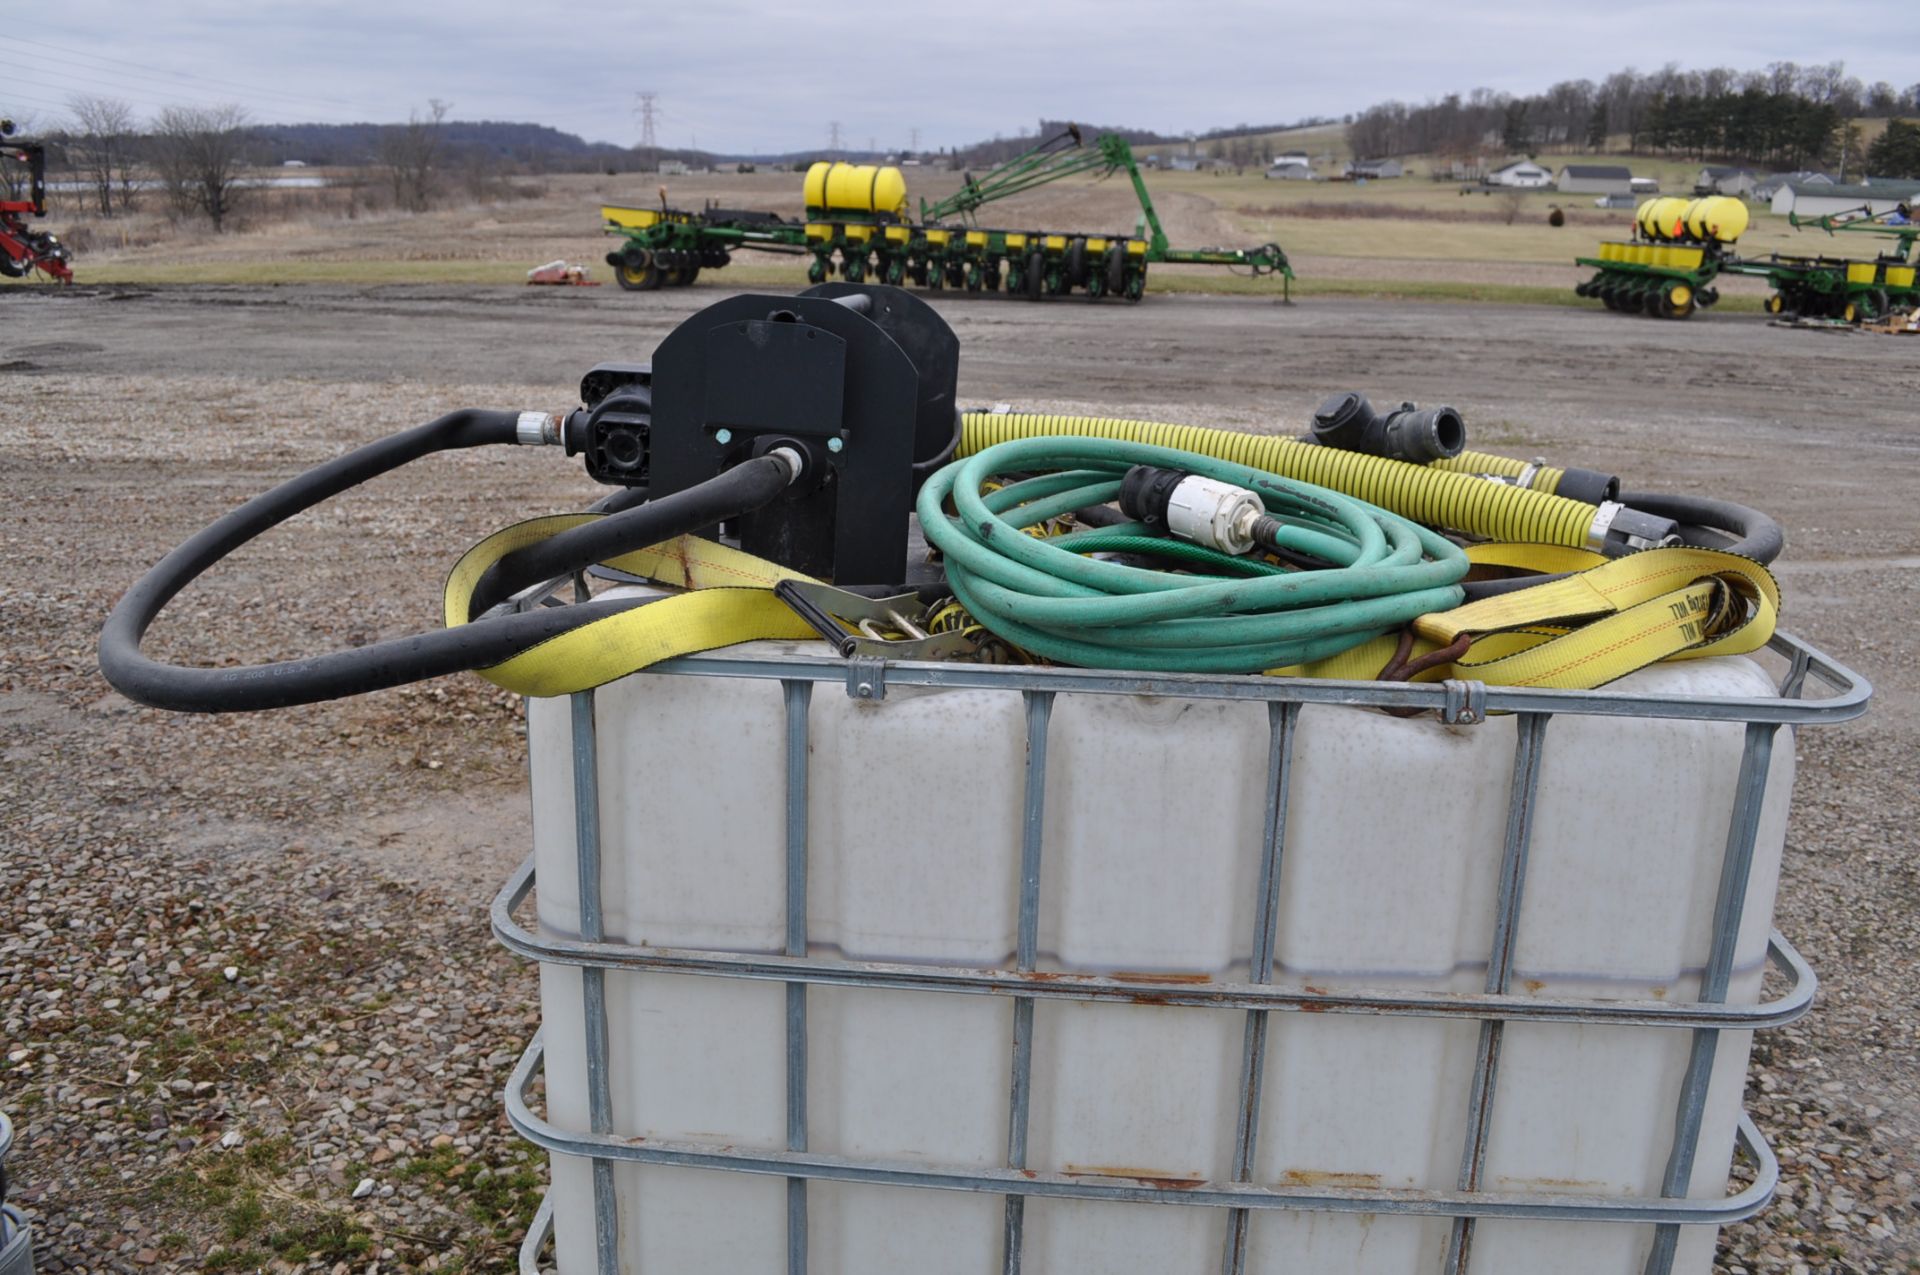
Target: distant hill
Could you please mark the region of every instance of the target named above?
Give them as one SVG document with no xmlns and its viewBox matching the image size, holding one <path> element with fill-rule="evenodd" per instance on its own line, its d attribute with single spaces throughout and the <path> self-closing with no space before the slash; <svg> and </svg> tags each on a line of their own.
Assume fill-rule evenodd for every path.
<svg viewBox="0 0 1920 1275">
<path fill-rule="evenodd" d="M 719 153 L 695 149 L 660 147 L 644 155 L 635 147 L 592 141 L 545 125 L 525 122 L 449 120 L 440 125 L 446 150 L 443 167 L 476 161 L 530 170 L 630 172 L 672 159 L 700 168 L 719 163 L 749 162 L 770 167 L 794 167 L 824 158 L 870 164 L 900 157 L 892 152 L 845 149 L 832 153 L 820 148 L 781 152 Z M 380 164 L 382 138 L 408 125 L 365 122 L 346 124 L 305 123 L 260 125 L 251 129 L 255 161 L 270 166 L 296 160 L 311 166 L 349 167 Z M 1150 151 L 1168 153 L 1197 141 L 1199 148 L 1249 134 L 1278 133 L 1321 123 L 1309 121 L 1291 126 L 1237 126 L 1193 134 L 1172 134 L 1144 128 L 1078 122 L 1087 143 L 1103 133 L 1119 134 L 1144 155 Z M 982 169 L 1005 161 L 1068 129 L 1069 121 L 1041 119 L 1037 132 L 997 138 L 921 154 L 924 161 Z"/>
<path fill-rule="evenodd" d="M 450 156 L 483 156 L 490 159 L 555 168 L 590 168 L 605 163 L 630 163 L 629 149 L 604 142 L 588 142 L 578 136 L 543 125 L 529 123 L 449 120 L 440 125 Z M 316 166 L 352 166 L 379 162 L 381 136 L 405 125 L 357 124 L 302 124 L 258 126 L 254 131 L 262 161 L 275 164 L 295 159 Z"/>
</svg>

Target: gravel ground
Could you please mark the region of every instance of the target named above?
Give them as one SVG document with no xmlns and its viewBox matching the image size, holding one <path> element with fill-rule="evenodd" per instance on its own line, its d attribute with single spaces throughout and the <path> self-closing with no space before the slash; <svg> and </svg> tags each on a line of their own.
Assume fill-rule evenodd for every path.
<svg viewBox="0 0 1920 1275">
<path fill-rule="evenodd" d="M 490 944 L 483 905 L 526 846 L 521 706 L 476 678 L 459 678 L 308 709 L 236 718 L 175 717 L 127 705 L 98 680 L 92 641 L 116 594 L 165 548 L 273 480 L 457 403 L 559 407 L 588 363 L 644 350 L 677 316 L 652 299 L 610 338 L 608 297 L 572 324 L 546 299 L 531 316 L 434 297 L 430 325 L 403 294 L 328 297 L 302 318 L 286 290 L 163 293 L 152 304 L 38 300 L 9 313 L 17 341 L 0 362 L 0 831 L 9 883 L 0 917 L 0 1099 L 21 1130 L 12 1171 L 47 1270 L 508 1270 L 546 1169 L 505 1127 L 498 1094 L 536 1019 L 533 975 Z M 1789 526 L 1786 623 L 1873 677 L 1879 696 L 1866 721 L 1800 736 L 1801 771 L 1778 920 L 1822 974 L 1814 1013 L 1757 1041 L 1748 1099 L 1784 1164 L 1781 1197 L 1759 1218 L 1725 1233 L 1723 1272 L 1920 1271 L 1920 974 L 1916 970 L 1914 609 L 1920 537 L 1908 496 L 1920 476 L 1920 431 L 1911 418 L 1914 343 L 1781 332 L 1755 324 L 1665 326 L 1577 312 L 1352 305 L 1290 310 L 1226 299 L 1132 310 L 951 306 L 966 343 L 966 393 L 1057 402 L 1122 314 L 1140 339 L 1085 395 L 1115 410 L 1249 424 L 1347 385 L 1459 401 L 1487 446 L 1673 474 L 1779 512 Z M 506 450 L 443 458 L 332 505 L 244 552 L 176 605 L 151 644 L 160 655 L 248 660 L 374 640 L 433 624 L 438 570 L 508 513 L 579 507 L 594 491 L 574 470 Z"/>
</svg>

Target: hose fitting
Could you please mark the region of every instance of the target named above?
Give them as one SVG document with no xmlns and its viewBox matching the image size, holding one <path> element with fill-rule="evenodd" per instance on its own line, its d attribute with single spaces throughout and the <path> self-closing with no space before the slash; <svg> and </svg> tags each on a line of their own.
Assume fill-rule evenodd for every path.
<svg viewBox="0 0 1920 1275">
<path fill-rule="evenodd" d="M 1589 548 L 1613 556 L 1676 543 L 1678 539 L 1676 520 L 1650 514 L 1613 501 L 1605 501 L 1598 506 L 1589 533 Z"/>
<path fill-rule="evenodd" d="M 1464 419 L 1451 405 L 1422 410 L 1410 401 L 1383 416 L 1376 413 L 1364 395 L 1349 390 L 1330 396 L 1315 413 L 1310 438 L 1318 444 L 1419 464 L 1455 457 L 1464 449 L 1466 439 Z"/>
<path fill-rule="evenodd" d="M 1255 525 L 1267 512 L 1258 494 L 1233 484 L 1177 470 L 1136 464 L 1123 476 L 1119 501 L 1123 514 L 1191 542 L 1236 556 L 1251 552 L 1256 543 Z"/>
</svg>

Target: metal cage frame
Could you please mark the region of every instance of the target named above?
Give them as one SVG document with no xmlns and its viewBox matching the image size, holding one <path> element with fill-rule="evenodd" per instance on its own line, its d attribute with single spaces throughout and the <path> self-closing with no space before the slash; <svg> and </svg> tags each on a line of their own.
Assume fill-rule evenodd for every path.
<svg viewBox="0 0 1920 1275">
<path fill-rule="evenodd" d="M 1771 932 L 1767 960 L 1790 984 L 1782 995 L 1749 1007 L 1726 1004 L 1777 728 L 1838 723 L 1862 714 L 1872 690 L 1863 677 L 1783 632 L 1768 645 L 1788 662 L 1777 699 L 1661 697 L 1618 692 L 1522 689 L 1463 682 L 1413 684 L 884 661 L 878 658 L 691 656 L 656 665 L 644 673 L 779 680 L 786 713 L 786 943 L 784 956 L 636 946 L 605 940 L 601 919 L 597 752 L 593 691 L 570 696 L 581 939 L 543 938 L 514 918 L 536 884 L 530 856 L 492 902 L 492 931 L 516 955 L 582 969 L 590 1129 L 560 1129 L 535 1111 L 530 1095 L 545 1053 L 538 1033 L 513 1069 L 504 1100 L 514 1129 L 546 1152 L 591 1160 L 598 1273 L 619 1270 L 615 1161 L 781 1176 L 788 1181 L 788 1275 L 807 1275 L 807 1182 L 830 1180 L 1001 1194 L 1006 1202 L 1000 1270 L 1020 1272 L 1026 1198 L 1044 1196 L 1223 1209 L 1222 1275 L 1244 1271 L 1251 1211 L 1273 1209 L 1451 1217 L 1445 1275 L 1469 1271 L 1476 1220 L 1484 1217 L 1655 1225 L 1645 1275 L 1670 1275 L 1681 1225 L 1722 1225 L 1755 1215 L 1773 1196 L 1780 1168 L 1756 1125 L 1742 1112 L 1735 1142 L 1752 1167 L 1752 1182 L 1724 1198 L 1687 1199 L 1719 1033 L 1784 1025 L 1806 1012 L 1817 988 L 1813 971 L 1781 933 Z M 1145 695 L 1265 702 L 1269 717 L 1268 783 L 1249 981 L 1207 982 L 1035 973 L 1048 725 L 1056 694 Z M 1271 987 L 1294 740 L 1300 709 L 1308 704 L 1435 710 L 1448 722 L 1473 725 L 1495 711 L 1519 717 L 1492 941 L 1483 993 L 1319 993 Z M 1017 958 L 1013 969 L 874 963 L 806 955 L 808 712 L 815 685 L 838 683 L 855 699 L 884 699 L 889 685 L 1017 691 L 1025 698 L 1026 749 Z M 1745 730 L 1700 995 L 1696 1002 L 1544 998 L 1509 991 L 1544 737 L 1556 714 L 1740 722 Z M 1231 1179 L 1197 1182 L 1039 1173 L 1025 1167 L 1035 1001 L 1053 998 L 1241 1010 L 1246 1017 Z M 1251 1182 L 1270 1013 L 1316 1012 L 1476 1019 L 1480 1026 L 1457 1188 L 1449 1190 L 1260 1185 Z M 806 1103 L 807 988 L 819 984 L 995 996 L 1009 1000 L 1013 1027 L 1006 1167 L 986 1171 L 873 1161 L 809 1153 Z M 1649 1199 L 1481 1189 L 1506 1024 L 1515 1021 L 1612 1024 L 1692 1033 L 1661 1195 Z M 649 971 L 780 982 L 786 985 L 787 1149 L 779 1151 L 621 1137 L 613 1133 L 605 971 Z M 537 1211 L 518 1257 L 522 1275 L 537 1275 L 554 1220 L 550 1198 Z M 1823 699 L 1802 698 L 1809 676 L 1830 693 Z"/>
</svg>

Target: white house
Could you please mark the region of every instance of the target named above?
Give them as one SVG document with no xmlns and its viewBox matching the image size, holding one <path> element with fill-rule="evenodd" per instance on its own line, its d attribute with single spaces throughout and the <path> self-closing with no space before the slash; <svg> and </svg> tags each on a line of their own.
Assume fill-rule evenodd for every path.
<svg viewBox="0 0 1920 1275">
<path fill-rule="evenodd" d="M 1281 156 L 1273 161 L 1263 174 L 1267 180 L 1314 180 L 1314 174 L 1309 162 L 1303 158 L 1294 156 Z"/>
<path fill-rule="evenodd" d="M 1398 178 L 1404 176 L 1404 169 L 1402 161 L 1391 159 L 1359 160 L 1349 163 L 1346 168 L 1346 176 L 1357 179 L 1379 179 Z"/>
<path fill-rule="evenodd" d="M 1829 183 L 1789 183 L 1781 187 L 1772 197 L 1771 210 L 1776 215 L 1794 214 L 1804 219 L 1854 210 L 1865 206 L 1876 216 L 1920 196 L 1920 182 L 1875 182 L 1872 186 Z"/>
<path fill-rule="evenodd" d="M 1790 173 L 1775 173 L 1756 183 L 1748 194 L 1751 199 L 1770 201 L 1785 187 L 1791 184 L 1808 185 L 1833 185 L 1833 178 L 1823 173 L 1810 170 L 1803 170 Z"/>
<path fill-rule="evenodd" d="M 1758 176 L 1750 169 L 1729 166 L 1704 166 L 1697 175 L 1694 188 L 1697 193 L 1745 197 L 1752 193 L 1759 180 Z"/>
<path fill-rule="evenodd" d="M 1616 194 L 1631 194 L 1633 178 L 1629 167 L 1613 165 L 1585 165 L 1567 164 L 1560 170 L 1556 188 L 1565 193 Z"/>
<path fill-rule="evenodd" d="M 1498 186 L 1535 189 L 1549 187 L 1553 181 L 1553 173 L 1549 170 L 1526 159 L 1509 163 L 1491 171 L 1483 179 L 1486 184 Z"/>
</svg>

